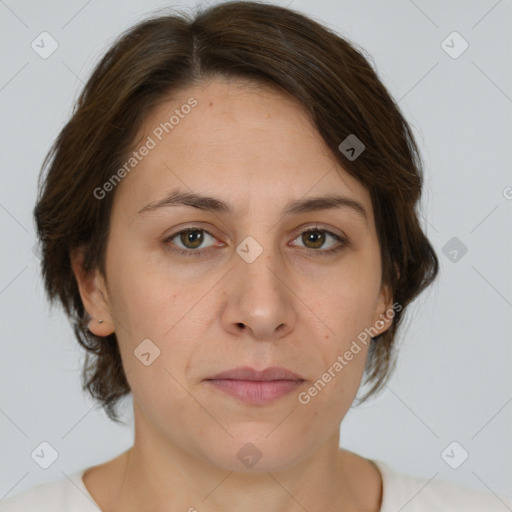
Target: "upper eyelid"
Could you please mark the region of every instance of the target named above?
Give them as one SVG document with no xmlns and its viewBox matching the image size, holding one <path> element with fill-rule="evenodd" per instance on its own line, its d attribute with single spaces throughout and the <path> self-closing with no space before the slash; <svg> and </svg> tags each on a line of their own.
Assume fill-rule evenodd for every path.
<svg viewBox="0 0 512 512">
<path fill-rule="evenodd" d="M 332 237 L 338 242 L 346 240 L 346 239 L 345 235 L 336 233 L 327 228 L 326 228 L 319 226 L 310 226 L 312 227 L 307 227 L 300 230 L 293 239 L 294 240 L 303 233 L 313 231 L 321 231 Z"/>
</svg>

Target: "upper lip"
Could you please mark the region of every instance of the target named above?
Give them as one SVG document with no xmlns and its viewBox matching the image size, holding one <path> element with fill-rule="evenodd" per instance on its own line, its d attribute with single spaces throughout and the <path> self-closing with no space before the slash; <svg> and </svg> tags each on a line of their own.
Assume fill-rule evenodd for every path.
<svg viewBox="0 0 512 512">
<path fill-rule="evenodd" d="M 302 377 L 291 371 L 285 368 L 279 367 L 270 367 L 260 371 L 254 369 L 250 367 L 239 367 L 221 372 L 207 379 L 208 380 L 234 380 L 257 381 L 291 380 L 304 380 Z"/>
</svg>

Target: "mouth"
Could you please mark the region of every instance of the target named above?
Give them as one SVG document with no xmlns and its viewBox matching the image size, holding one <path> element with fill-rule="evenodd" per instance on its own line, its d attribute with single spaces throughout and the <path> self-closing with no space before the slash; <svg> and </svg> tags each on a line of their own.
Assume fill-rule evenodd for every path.
<svg viewBox="0 0 512 512">
<path fill-rule="evenodd" d="M 219 373 L 204 380 L 215 389 L 223 393 L 231 396 L 244 402 L 255 405 L 263 405 L 271 403 L 278 399 L 287 395 L 298 388 L 305 380 L 300 376 L 284 368 L 278 367 L 271 367 L 261 371 L 255 370 L 249 367 L 241 367 Z"/>
</svg>

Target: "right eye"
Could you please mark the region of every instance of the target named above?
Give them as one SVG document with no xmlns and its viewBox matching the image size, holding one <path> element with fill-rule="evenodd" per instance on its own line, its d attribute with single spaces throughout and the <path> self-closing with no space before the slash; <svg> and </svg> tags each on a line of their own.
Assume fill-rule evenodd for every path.
<svg viewBox="0 0 512 512">
<path fill-rule="evenodd" d="M 199 256 L 211 249 L 211 247 L 204 249 L 201 247 L 205 240 L 209 237 L 215 240 L 215 238 L 207 231 L 198 227 L 188 227 L 190 228 L 183 229 L 167 237 L 164 242 L 169 245 L 170 250 L 175 251 L 182 255 L 190 256 L 194 255 Z M 172 247 L 173 244 L 176 248 Z"/>
</svg>

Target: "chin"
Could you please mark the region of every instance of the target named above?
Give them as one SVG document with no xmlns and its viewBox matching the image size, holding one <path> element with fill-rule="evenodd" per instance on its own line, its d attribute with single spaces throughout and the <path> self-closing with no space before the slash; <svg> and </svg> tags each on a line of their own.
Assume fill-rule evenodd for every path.
<svg viewBox="0 0 512 512">
<path fill-rule="evenodd" d="M 207 447 L 203 447 L 203 454 L 214 466 L 238 473 L 250 473 L 255 474 L 269 472 L 276 472 L 288 469 L 299 463 L 306 455 L 307 448 L 303 439 L 295 439 L 281 435 L 277 431 L 269 435 L 272 429 L 266 428 L 262 429 L 260 424 L 260 428 L 246 429 L 244 434 L 236 434 L 228 428 L 233 437 L 224 436 L 224 443 L 214 439 Z"/>
</svg>

